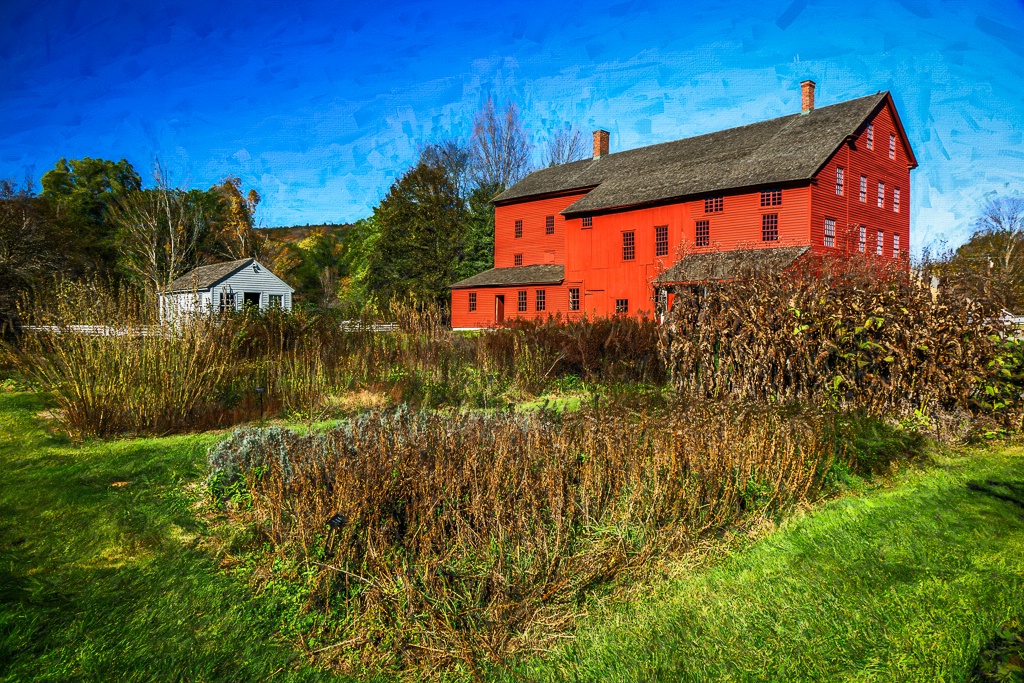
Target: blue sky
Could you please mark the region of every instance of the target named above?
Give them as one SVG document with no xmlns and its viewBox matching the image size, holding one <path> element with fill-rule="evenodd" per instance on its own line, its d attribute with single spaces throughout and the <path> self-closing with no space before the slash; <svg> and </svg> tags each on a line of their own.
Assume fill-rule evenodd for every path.
<svg viewBox="0 0 1024 683">
<path fill-rule="evenodd" d="M 499 0 L 471 4 L 396 2 L 381 6 L 301 2 L 87 2 L 5 0 L 0 5 L 0 177 L 39 177 L 61 157 L 127 158 L 145 178 L 157 156 L 183 185 L 207 187 L 230 173 L 264 195 L 259 217 L 264 226 L 349 221 L 367 215 L 426 141 L 469 135 L 473 115 L 487 94 L 520 104 L 528 132 L 539 147 L 556 125 L 610 129 L 613 152 L 798 111 L 800 80 L 817 80 L 819 106 L 885 89 L 892 90 L 921 165 L 912 178 L 912 248 L 965 241 L 973 218 L 987 197 L 1024 188 L 1024 1 L 875 0 L 863 4 L 828 0 L 768 0 L 711 4 L 650 1 L 567 3 Z"/>
</svg>

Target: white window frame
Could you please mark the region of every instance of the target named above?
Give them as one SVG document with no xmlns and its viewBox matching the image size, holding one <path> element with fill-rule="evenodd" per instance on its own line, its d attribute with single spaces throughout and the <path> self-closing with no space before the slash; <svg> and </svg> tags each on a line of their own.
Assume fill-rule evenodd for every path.
<svg viewBox="0 0 1024 683">
<path fill-rule="evenodd" d="M 866 226 L 861 225 L 859 228 L 858 251 L 863 254 L 866 250 L 866 235 L 867 233 Z"/>
<path fill-rule="evenodd" d="M 836 223 L 835 219 L 829 218 L 824 219 L 824 246 L 829 247 L 835 247 L 835 231 Z"/>
<path fill-rule="evenodd" d="M 895 160 L 896 150 L 896 134 L 890 134 L 889 151 L 889 157 L 891 160 Z"/>
<path fill-rule="evenodd" d="M 877 204 L 878 208 L 884 208 L 885 202 L 885 183 L 880 181 L 877 186 Z"/>
<path fill-rule="evenodd" d="M 880 256 L 883 254 L 884 240 L 884 230 L 877 230 L 876 256 Z"/>
<path fill-rule="evenodd" d="M 867 201 L 868 191 L 868 177 L 865 175 L 861 175 L 860 177 L 859 200 L 864 203 L 868 202 Z"/>
<path fill-rule="evenodd" d="M 868 150 L 873 150 L 873 142 L 874 134 L 873 124 L 868 124 L 866 134 L 866 146 Z"/>
</svg>

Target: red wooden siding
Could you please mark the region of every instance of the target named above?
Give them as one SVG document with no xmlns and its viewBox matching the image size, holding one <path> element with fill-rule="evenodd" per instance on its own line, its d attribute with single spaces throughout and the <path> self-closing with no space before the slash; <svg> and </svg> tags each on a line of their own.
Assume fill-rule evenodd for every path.
<svg viewBox="0 0 1024 683">
<path fill-rule="evenodd" d="M 884 232 L 883 258 L 892 259 L 892 236 L 899 233 L 901 254 L 908 254 L 910 239 L 910 164 L 905 146 L 897 129 L 890 107 L 884 106 L 869 122 L 874 124 L 874 148 L 868 151 L 866 143 L 866 123 L 854 139 L 841 147 L 817 177 L 817 181 L 812 187 L 811 244 L 815 251 L 824 252 L 833 251 L 824 246 L 824 222 L 826 218 L 836 219 L 835 251 L 852 253 L 857 251 L 860 224 L 867 227 L 866 254 L 875 255 L 878 229 Z M 835 195 L 835 170 L 836 166 L 843 166 L 846 180 L 844 197 Z M 883 209 L 877 206 L 878 182 L 885 183 L 885 203 Z M 897 134 L 896 159 L 889 159 L 889 135 Z M 865 203 L 860 201 L 860 178 L 867 175 L 867 195 Z M 893 211 L 894 188 L 900 188 L 900 213 Z"/>
<path fill-rule="evenodd" d="M 457 329 L 470 329 L 491 327 L 495 325 L 495 296 L 505 296 L 505 320 L 516 318 L 538 319 L 559 313 L 566 315 L 568 307 L 568 288 L 563 285 L 530 285 L 511 287 L 484 287 L 473 289 L 452 289 L 452 326 Z M 517 299 L 519 291 L 527 291 L 527 310 L 524 314 L 517 311 Z M 545 310 L 540 312 L 536 311 L 536 290 L 545 290 Z M 469 312 L 469 292 L 477 292 L 477 311 Z"/>
<path fill-rule="evenodd" d="M 530 265 L 565 262 L 565 219 L 560 212 L 585 194 L 580 194 L 500 206 L 495 209 L 495 268 L 513 267 L 515 254 L 523 254 L 522 265 Z M 514 235 L 515 220 L 523 220 L 523 237 L 517 239 Z M 554 234 L 546 234 L 546 220 L 547 216 L 554 216 Z"/>
</svg>

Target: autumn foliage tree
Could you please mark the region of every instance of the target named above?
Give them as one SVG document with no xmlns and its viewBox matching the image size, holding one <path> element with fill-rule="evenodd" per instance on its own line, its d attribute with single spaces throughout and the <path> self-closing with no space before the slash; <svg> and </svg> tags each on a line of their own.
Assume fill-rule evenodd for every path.
<svg viewBox="0 0 1024 683">
<path fill-rule="evenodd" d="M 224 260 L 235 260 L 259 256 L 263 241 L 255 230 L 254 213 L 262 198 L 255 189 L 243 192 L 241 180 L 234 176 L 230 176 L 210 190 L 217 197 L 219 204 L 216 218 L 211 225 L 211 250 Z"/>
</svg>

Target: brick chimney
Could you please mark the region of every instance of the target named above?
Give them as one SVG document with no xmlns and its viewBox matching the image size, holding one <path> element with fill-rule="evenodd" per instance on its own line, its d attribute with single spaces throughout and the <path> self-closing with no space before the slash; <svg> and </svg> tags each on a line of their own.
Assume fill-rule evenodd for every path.
<svg viewBox="0 0 1024 683">
<path fill-rule="evenodd" d="M 814 98 L 816 83 L 811 80 L 806 80 L 801 83 L 802 91 L 802 113 L 806 114 L 814 109 Z"/>
<path fill-rule="evenodd" d="M 593 132 L 593 158 L 596 159 L 609 154 L 609 143 L 610 135 L 608 131 L 599 129 Z"/>
</svg>

